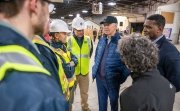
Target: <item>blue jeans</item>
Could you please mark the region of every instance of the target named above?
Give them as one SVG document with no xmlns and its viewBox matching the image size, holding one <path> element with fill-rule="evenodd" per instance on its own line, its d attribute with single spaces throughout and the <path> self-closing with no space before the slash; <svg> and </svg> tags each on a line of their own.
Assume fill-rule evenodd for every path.
<svg viewBox="0 0 180 111">
<path fill-rule="evenodd" d="M 120 86 L 119 88 L 115 88 L 111 89 L 113 88 L 108 88 L 108 84 L 106 83 L 106 79 L 99 78 L 101 77 L 99 76 L 101 75 L 97 74 L 96 81 L 98 94 L 99 110 L 100 111 L 107 111 L 107 105 L 108 95 L 110 99 L 111 111 L 118 111 L 118 104 L 119 92 Z"/>
</svg>

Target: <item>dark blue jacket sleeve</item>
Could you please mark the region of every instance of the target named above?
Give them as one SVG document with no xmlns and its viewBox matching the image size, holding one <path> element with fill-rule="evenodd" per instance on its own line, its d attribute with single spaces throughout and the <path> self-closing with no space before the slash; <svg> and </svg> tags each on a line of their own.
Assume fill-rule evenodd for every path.
<svg viewBox="0 0 180 111">
<path fill-rule="evenodd" d="M 78 61 L 77 57 L 70 52 L 71 56 L 71 61 L 73 61 L 75 65 L 74 67 L 76 67 L 78 63 Z"/>
<path fill-rule="evenodd" d="M 3 111 L 68 111 L 68 103 L 65 98 L 61 91 L 59 86 L 55 80 L 43 74 L 37 73 L 31 73 L 17 72 L 13 71 L 5 80 L 1 81 L 0 88 L 0 110 Z"/>
<path fill-rule="evenodd" d="M 91 44 L 90 55 L 91 58 L 93 51 L 93 43 L 91 39 Z"/>
<path fill-rule="evenodd" d="M 169 75 L 166 76 L 168 76 L 167 78 L 176 88 L 177 93 L 179 90 L 180 92 L 180 53 L 175 52 L 173 53 L 168 53 L 165 58 L 164 65 L 165 65 L 164 68 L 165 72 Z"/>
<path fill-rule="evenodd" d="M 122 61 L 122 65 L 120 70 L 121 72 L 120 80 L 120 84 L 124 83 L 129 75 L 130 75 L 130 71 Z"/>
<path fill-rule="evenodd" d="M 73 66 L 70 65 L 70 63 L 66 63 L 66 62 L 60 55 L 60 57 L 62 61 L 63 68 L 67 78 L 70 78 L 74 75 L 75 69 L 76 64 L 77 66 L 78 61 L 76 57 L 72 54 L 71 55 L 71 59 L 75 64 L 75 66 Z"/>
</svg>

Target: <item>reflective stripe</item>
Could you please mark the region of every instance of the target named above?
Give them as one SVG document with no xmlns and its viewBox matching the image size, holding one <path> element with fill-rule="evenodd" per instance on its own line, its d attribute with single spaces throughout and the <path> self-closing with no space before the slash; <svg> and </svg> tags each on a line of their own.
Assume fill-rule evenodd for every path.
<svg viewBox="0 0 180 111">
<path fill-rule="evenodd" d="M 30 52 L 26 49 L 21 46 L 15 45 L 9 45 L 7 46 L 0 46 L 0 73 L 1 71 L 0 76 L 0 80 L 4 80 L 3 79 L 5 75 L 8 70 L 15 70 L 25 72 L 41 72 L 39 73 L 45 74 L 50 76 L 50 74 L 47 70 L 42 67 L 42 65 L 38 59 Z"/>
<path fill-rule="evenodd" d="M 8 52 L 10 53 L 4 52 L 6 53 L 0 53 L 0 58 L 9 61 L 7 62 L 15 63 L 28 64 L 33 65 L 37 65 L 37 64 L 34 60 L 30 59 L 22 54 L 21 53 L 13 52 Z M 38 64 L 38 66 L 42 66 L 40 65 Z"/>
<path fill-rule="evenodd" d="M 42 66 L 41 62 L 30 52 L 26 49 L 20 46 L 16 45 L 9 45 L 7 46 L 0 46 L 0 51 L 1 55 L 3 53 L 18 53 L 23 55 L 27 55 L 26 56 L 32 59 L 37 63 Z M 17 57 L 16 59 L 18 59 Z"/>
<path fill-rule="evenodd" d="M 86 54 L 80 54 L 82 55 L 79 54 L 74 55 L 78 58 L 90 58 L 90 56 Z"/>
<path fill-rule="evenodd" d="M 8 70 L 13 70 L 11 69 L 24 72 L 37 72 L 45 74 L 49 76 L 50 76 L 50 73 L 46 70 L 44 68 L 30 65 L 25 64 L 13 63 L 5 62 L 0 68 L 0 73 L 1 71 L 0 77 L 0 81 L 2 81 L 5 75 Z"/>
</svg>

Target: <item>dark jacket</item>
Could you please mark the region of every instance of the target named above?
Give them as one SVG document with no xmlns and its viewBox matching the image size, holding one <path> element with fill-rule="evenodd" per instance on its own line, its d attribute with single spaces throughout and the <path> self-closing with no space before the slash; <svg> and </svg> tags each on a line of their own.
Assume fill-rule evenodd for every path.
<svg viewBox="0 0 180 111">
<path fill-rule="evenodd" d="M 174 100 L 175 96 L 175 87 L 166 79 L 162 76 L 160 74 L 158 70 L 156 69 L 154 69 L 154 70 L 140 74 L 132 74 L 131 78 L 132 76 L 133 81 L 132 85 L 123 91 L 120 96 L 120 101 L 121 111 L 172 111 L 173 109 Z"/>
<path fill-rule="evenodd" d="M 70 51 L 70 56 L 71 62 L 72 60 L 75 64 L 75 66 L 71 67 L 73 66 L 70 66 L 70 63 L 66 63 L 66 62 L 63 57 L 60 56 L 60 57 L 62 61 L 63 68 L 67 78 L 69 78 L 73 77 L 75 70 L 75 68 L 78 63 L 78 60 L 76 56 L 74 56 Z M 52 42 L 51 45 L 53 47 L 56 49 L 60 48 L 62 50 L 65 52 L 67 52 L 67 48 L 65 47 L 65 43 L 64 45 L 60 42 Z"/>
<path fill-rule="evenodd" d="M 41 73 L 19 72 L 20 71 L 11 70 L 6 73 L 5 78 L 1 81 L 0 82 L 0 110 L 5 111 L 58 111 L 56 110 L 63 111 L 68 111 L 68 104 L 66 101 L 58 84 L 54 79 L 49 76 L 45 75 Z M 34 47 L 32 47 L 34 46 L 18 33 L 10 28 L 2 25 L 0 25 L 0 46 L 13 45 L 19 45 L 30 51 L 32 53 L 40 60 L 41 57 L 38 52 Z"/>
<path fill-rule="evenodd" d="M 125 81 L 130 72 L 121 60 L 120 54 L 117 51 L 118 40 L 120 39 L 120 36 L 118 32 L 111 38 L 111 40 L 109 44 L 109 49 L 105 63 L 105 76 L 108 86 L 112 88 L 117 87 Z M 96 50 L 95 57 L 95 63 L 92 69 L 93 80 L 94 79 L 95 79 L 97 74 L 99 73 L 98 69 L 100 65 L 100 64 L 103 54 L 106 45 L 106 41 L 107 37 L 105 36 L 103 36 L 98 43 Z"/>
<path fill-rule="evenodd" d="M 179 90 L 180 92 L 180 54 L 179 52 L 174 45 L 169 42 L 165 37 L 165 36 L 163 37 L 159 40 L 157 41 L 157 45 L 159 49 L 159 61 L 158 68 L 161 74 L 162 75 L 170 81 L 176 88 L 177 93 Z"/>
<path fill-rule="evenodd" d="M 51 72 L 52 77 L 57 81 L 61 88 L 61 85 L 59 80 L 58 69 L 59 67 L 55 53 L 50 49 L 47 47 L 43 45 L 35 43 L 38 49 L 41 54 L 40 53 L 41 59 L 41 61 L 44 67 L 50 72 Z M 47 41 L 43 38 L 45 37 L 41 37 L 45 42 Z"/>
</svg>

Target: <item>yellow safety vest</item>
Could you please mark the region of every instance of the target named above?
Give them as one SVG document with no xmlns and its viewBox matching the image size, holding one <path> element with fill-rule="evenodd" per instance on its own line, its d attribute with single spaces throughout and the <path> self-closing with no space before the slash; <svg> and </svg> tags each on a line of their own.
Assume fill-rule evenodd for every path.
<svg viewBox="0 0 180 111">
<path fill-rule="evenodd" d="M 50 73 L 45 69 L 43 67 L 41 63 L 36 57 L 36 56 L 29 51 L 23 47 L 18 45 L 9 45 L 5 46 L 0 46 L 0 81 L 2 81 L 5 76 L 6 72 L 10 70 L 14 70 L 22 72 L 35 72 L 47 75 L 48 76 L 50 76 Z"/>
<path fill-rule="evenodd" d="M 80 48 L 78 44 L 73 36 L 71 36 L 68 41 L 68 48 L 72 53 L 73 54 L 78 58 L 78 63 L 75 69 L 75 74 L 77 75 L 81 74 L 83 75 L 87 75 L 89 72 L 90 56 L 90 50 L 92 46 L 91 45 L 91 41 L 90 37 L 86 36 L 84 36 L 82 47 Z"/>
<path fill-rule="evenodd" d="M 58 72 L 59 78 L 63 93 L 65 96 L 68 101 L 70 96 L 69 87 L 69 83 L 64 72 L 64 70 L 62 66 L 62 62 L 58 55 L 55 54 L 57 59 L 58 65 L 59 65 Z M 56 51 L 51 47 L 50 48 L 49 44 L 46 43 L 43 39 L 38 36 L 35 36 L 33 39 L 33 43 L 39 44 L 45 46 L 54 52 Z"/>
<path fill-rule="evenodd" d="M 56 51 L 55 52 L 64 59 L 66 63 L 67 63 L 71 62 L 71 58 L 70 51 L 65 52 L 59 48 L 58 48 L 54 50 Z M 73 87 L 76 80 L 76 76 L 74 74 L 72 78 L 68 78 L 69 84 L 69 88 Z"/>
</svg>

